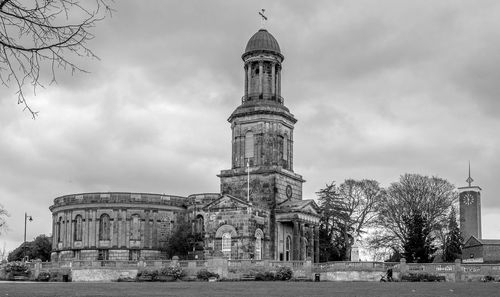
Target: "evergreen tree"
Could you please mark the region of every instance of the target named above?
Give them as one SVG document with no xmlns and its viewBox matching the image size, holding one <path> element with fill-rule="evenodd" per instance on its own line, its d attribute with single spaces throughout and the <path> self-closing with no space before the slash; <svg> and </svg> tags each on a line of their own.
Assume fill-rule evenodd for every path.
<svg viewBox="0 0 500 297">
<path fill-rule="evenodd" d="M 420 211 L 415 211 L 408 216 L 403 216 L 404 223 L 408 231 L 407 236 L 404 240 L 403 245 L 404 250 L 403 254 L 408 263 L 424 263 L 431 262 L 433 258 L 433 254 L 436 250 L 432 243 L 434 239 L 431 235 L 431 230 L 428 226 L 426 219 Z"/>
<path fill-rule="evenodd" d="M 320 246 L 320 262 L 330 261 L 349 260 L 345 258 L 345 251 L 347 243 L 345 239 L 349 240 L 349 236 L 347 228 L 349 219 L 345 202 L 342 199 L 339 194 L 338 189 L 334 182 L 333 182 L 322 189 L 318 193 L 321 211 L 319 236 Z"/>
<path fill-rule="evenodd" d="M 457 222 L 455 209 L 452 207 L 448 220 L 448 231 L 445 238 L 445 241 L 443 245 L 443 262 L 453 262 L 457 259 L 461 258 L 462 238 L 460 232 Z"/>
<path fill-rule="evenodd" d="M 203 250 L 203 240 L 204 234 L 200 233 L 194 232 L 193 228 L 192 223 L 187 220 L 180 218 L 178 224 L 174 230 L 168 242 L 167 253 L 169 257 L 177 256 L 181 259 L 187 259 L 188 253 L 195 250 Z"/>
</svg>

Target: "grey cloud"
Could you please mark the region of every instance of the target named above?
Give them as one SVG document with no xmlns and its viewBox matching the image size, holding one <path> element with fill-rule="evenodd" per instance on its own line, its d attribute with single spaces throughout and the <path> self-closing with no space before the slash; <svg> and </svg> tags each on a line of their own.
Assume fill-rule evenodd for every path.
<svg viewBox="0 0 500 297">
<path fill-rule="evenodd" d="M 13 249 L 21 239 L 17 222 L 25 211 L 33 212 L 41 224 L 29 226 L 33 234 L 50 233 L 50 214 L 47 208 L 56 196 L 77 192 L 106 191 L 133 191 L 166 193 L 182 195 L 199 192 L 217 192 L 219 188 L 218 172 L 230 166 L 230 127 L 226 120 L 243 96 L 243 65 L 241 58 L 246 42 L 260 28 L 257 13 L 262 3 L 216 1 L 204 2 L 184 1 L 143 3 L 122 0 L 116 3 L 118 12 L 96 27 L 96 38 L 90 43 L 102 61 L 83 60 L 82 65 L 92 73 L 73 75 L 62 73 L 57 84 L 41 90 L 32 101 L 42 113 L 38 121 L 30 121 L 15 104 L 11 90 L 0 89 L 0 198 L 12 215 L 9 221 L 12 230 L 0 242 L 7 240 L 9 249 Z M 472 29 L 480 26 L 488 37 L 498 29 L 493 11 L 498 9 L 493 1 L 486 4 L 465 1 L 458 4 L 428 2 L 403 4 L 399 1 L 365 2 L 332 2 L 275 1 L 266 5 L 270 16 L 269 30 L 277 39 L 285 56 L 282 86 L 286 104 L 299 120 L 295 128 L 294 170 L 305 177 L 304 194 L 305 198 L 315 198 L 315 192 L 331 180 L 341 182 L 348 177 L 376 179 L 386 186 L 405 172 L 440 175 L 458 186 L 464 185 L 467 160 L 471 158 L 477 183 L 483 187 L 485 213 L 491 214 L 500 208 L 494 196 L 500 189 L 496 182 L 500 167 L 496 159 L 500 146 L 495 133 L 498 129 L 497 105 L 494 99 L 498 74 L 494 66 L 498 58 L 498 46 L 489 41 L 476 46 L 482 39 Z M 494 230 L 486 220 L 482 229 Z M 476 20 L 487 17 L 486 21 L 479 25 Z"/>
</svg>

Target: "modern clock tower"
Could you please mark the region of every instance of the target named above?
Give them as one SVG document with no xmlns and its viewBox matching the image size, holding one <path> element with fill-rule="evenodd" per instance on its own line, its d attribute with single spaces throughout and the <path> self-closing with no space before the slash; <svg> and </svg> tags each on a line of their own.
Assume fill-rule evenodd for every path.
<svg viewBox="0 0 500 297">
<path fill-rule="evenodd" d="M 464 242 L 465 242 L 472 236 L 480 240 L 482 236 L 481 231 L 481 191 L 482 189 L 478 186 L 473 186 L 472 184 L 473 180 L 470 174 L 470 163 L 469 166 L 469 175 L 466 181 L 468 184 L 468 186 L 459 188 L 460 227 L 461 234 Z"/>
</svg>

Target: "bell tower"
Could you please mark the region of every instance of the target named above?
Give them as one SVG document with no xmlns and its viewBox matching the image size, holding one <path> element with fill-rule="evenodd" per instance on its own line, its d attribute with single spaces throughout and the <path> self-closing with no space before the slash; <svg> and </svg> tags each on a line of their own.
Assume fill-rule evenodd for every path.
<svg viewBox="0 0 500 297">
<path fill-rule="evenodd" d="M 482 239 L 481 228 L 481 191 L 482 189 L 478 186 L 473 186 L 472 183 L 474 181 L 471 177 L 470 168 L 470 162 L 469 167 L 468 177 L 466 181 L 468 184 L 468 186 L 459 188 L 459 199 L 460 221 L 460 229 L 463 240 L 465 242 L 472 236 L 478 239 Z"/>
<path fill-rule="evenodd" d="M 219 176 L 221 180 L 221 193 L 231 195 L 248 201 L 256 205 L 272 209 L 276 205 L 289 199 L 302 200 L 302 185 L 304 181 L 301 176 L 293 172 L 293 135 L 294 125 L 297 121 L 294 116 L 284 104 L 284 100 L 281 94 L 281 73 L 284 57 L 281 53 L 279 45 L 275 38 L 265 29 L 261 29 L 249 39 L 242 57 L 244 73 L 244 89 L 241 103 L 230 116 L 228 120 L 231 125 L 232 135 L 232 147 L 231 170 L 222 170 Z"/>
</svg>

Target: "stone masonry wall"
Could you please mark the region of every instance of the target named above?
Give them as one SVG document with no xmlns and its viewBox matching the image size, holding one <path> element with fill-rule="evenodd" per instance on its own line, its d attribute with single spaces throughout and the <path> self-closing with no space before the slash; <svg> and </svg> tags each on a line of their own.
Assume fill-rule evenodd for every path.
<svg viewBox="0 0 500 297">
<path fill-rule="evenodd" d="M 268 248 L 270 239 L 269 224 L 270 226 L 269 215 L 267 211 L 251 207 L 239 207 L 232 210 L 225 209 L 223 210 L 216 210 L 203 213 L 205 220 L 205 252 L 207 256 L 221 256 L 221 238 L 216 237 L 217 230 L 222 226 L 227 225 L 233 226 L 238 236 L 232 238 L 232 244 L 231 259 L 251 259 L 254 252 L 255 240 L 255 232 L 258 228 L 262 230 L 264 234 L 263 243 L 263 258 L 268 257 L 269 253 Z"/>
</svg>

